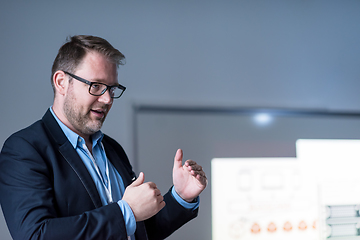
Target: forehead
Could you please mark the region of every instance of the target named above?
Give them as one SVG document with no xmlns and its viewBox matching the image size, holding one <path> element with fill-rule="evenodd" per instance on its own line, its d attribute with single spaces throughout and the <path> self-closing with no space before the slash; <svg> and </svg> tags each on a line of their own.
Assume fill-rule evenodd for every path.
<svg viewBox="0 0 360 240">
<path fill-rule="evenodd" d="M 92 81 L 96 81 L 103 82 L 109 84 L 113 84 L 117 83 L 117 68 L 116 64 L 111 61 L 106 57 L 102 54 L 92 51 L 94 52 L 88 52 L 77 68 L 75 73 L 84 78 Z"/>
</svg>

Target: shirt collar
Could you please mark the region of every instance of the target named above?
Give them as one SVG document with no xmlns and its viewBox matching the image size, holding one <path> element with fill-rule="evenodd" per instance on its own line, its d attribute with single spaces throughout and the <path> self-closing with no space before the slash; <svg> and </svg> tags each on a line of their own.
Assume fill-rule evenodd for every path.
<svg viewBox="0 0 360 240">
<path fill-rule="evenodd" d="M 63 123 L 60 120 L 53 111 L 52 106 L 50 107 L 50 111 L 56 120 L 62 130 L 74 148 L 76 149 L 76 146 L 77 148 L 79 142 L 84 141 L 84 139 L 70 129 Z M 99 130 L 91 136 L 92 138 L 92 143 L 93 147 L 97 144 L 101 143 L 101 142 L 103 138 L 104 134 Z"/>
</svg>

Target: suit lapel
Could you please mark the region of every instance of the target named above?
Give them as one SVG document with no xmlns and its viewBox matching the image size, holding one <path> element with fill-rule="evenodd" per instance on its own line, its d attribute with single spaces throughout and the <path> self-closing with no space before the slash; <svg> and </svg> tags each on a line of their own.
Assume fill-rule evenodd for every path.
<svg viewBox="0 0 360 240">
<path fill-rule="evenodd" d="M 96 208 L 102 207 L 102 203 L 96 187 L 94 182 L 84 164 L 81 159 L 77 153 L 74 149 L 69 141 L 68 141 L 59 147 L 59 151 L 64 158 L 67 162 L 72 168 L 75 172 L 83 184 Z"/>
<path fill-rule="evenodd" d="M 94 182 L 86 167 L 81 159 L 63 132 L 50 111 L 49 109 L 45 114 L 42 120 L 46 128 L 48 133 L 54 140 L 58 144 L 60 153 L 66 161 L 72 168 L 75 172 L 83 184 L 89 195 L 95 207 L 98 208 L 102 206 L 102 203 L 96 187 Z"/>
</svg>

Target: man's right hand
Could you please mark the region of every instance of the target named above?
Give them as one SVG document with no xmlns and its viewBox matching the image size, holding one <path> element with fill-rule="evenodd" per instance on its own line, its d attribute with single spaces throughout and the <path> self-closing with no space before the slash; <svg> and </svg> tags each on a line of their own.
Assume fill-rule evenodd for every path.
<svg viewBox="0 0 360 240">
<path fill-rule="evenodd" d="M 145 173 L 141 172 L 136 180 L 130 185 L 126 188 L 122 199 L 128 203 L 132 210 L 136 221 L 142 221 L 147 219 L 153 216 L 161 210 L 165 206 L 165 202 L 163 201 L 163 197 L 159 189 L 157 189 L 156 184 L 152 182 L 148 182 L 144 183 L 144 174 Z"/>
</svg>

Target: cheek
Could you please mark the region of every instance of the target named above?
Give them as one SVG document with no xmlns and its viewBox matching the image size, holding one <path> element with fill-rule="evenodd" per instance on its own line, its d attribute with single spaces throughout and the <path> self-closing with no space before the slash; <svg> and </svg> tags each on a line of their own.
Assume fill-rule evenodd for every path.
<svg viewBox="0 0 360 240">
<path fill-rule="evenodd" d="M 106 114 L 106 116 L 107 116 L 112 106 L 112 104 L 109 104 L 108 107 Z"/>
<path fill-rule="evenodd" d="M 92 96 L 88 96 L 86 97 L 81 98 L 83 99 L 78 99 L 80 105 L 85 109 L 89 110 L 94 107 L 98 104 L 97 98 Z"/>
</svg>

